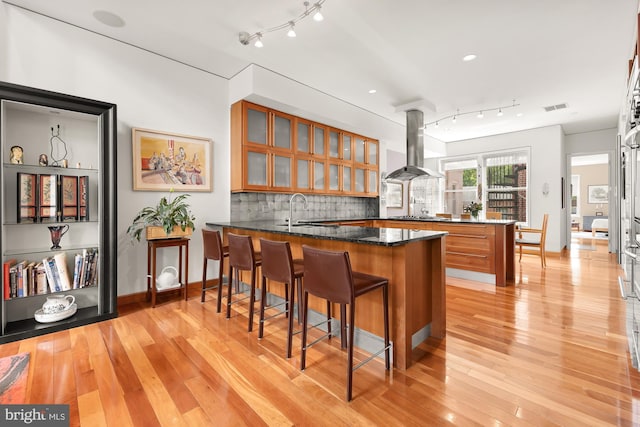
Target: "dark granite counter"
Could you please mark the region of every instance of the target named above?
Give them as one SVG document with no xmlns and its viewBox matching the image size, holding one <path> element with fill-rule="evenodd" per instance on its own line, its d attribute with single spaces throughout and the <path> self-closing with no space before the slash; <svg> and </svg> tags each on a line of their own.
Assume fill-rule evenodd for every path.
<svg viewBox="0 0 640 427">
<path fill-rule="evenodd" d="M 425 222 L 437 222 L 452 223 L 459 224 L 457 223 L 466 224 L 466 223 L 473 224 L 503 224 L 507 225 L 510 224 L 514 224 L 518 221 L 512 220 L 502 219 L 498 220 L 482 219 L 475 220 L 471 219 L 465 219 L 455 218 L 451 219 L 429 216 L 394 216 L 396 217 L 378 218 L 372 218 L 375 219 L 384 220 L 405 221 L 410 222 L 408 221 L 416 222 L 414 221 Z"/>
<path fill-rule="evenodd" d="M 342 226 L 330 223 L 340 221 L 340 220 L 304 222 L 293 224 L 290 232 L 288 224 L 281 221 L 261 221 L 232 221 L 206 222 L 206 226 L 219 227 L 229 227 L 233 228 L 315 238 L 325 240 L 335 240 L 358 243 L 387 246 L 403 245 L 414 241 L 436 239 L 445 236 L 447 232 L 396 228 L 383 228 Z M 342 220 L 346 222 L 351 220 Z"/>
</svg>

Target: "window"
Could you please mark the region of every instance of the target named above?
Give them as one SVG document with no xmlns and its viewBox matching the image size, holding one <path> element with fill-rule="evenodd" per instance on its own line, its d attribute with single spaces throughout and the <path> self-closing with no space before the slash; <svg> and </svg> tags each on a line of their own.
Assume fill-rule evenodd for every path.
<svg viewBox="0 0 640 427">
<path fill-rule="evenodd" d="M 529 151 L 525 150 L 480 154 L 475 157 L 442 159 L 440 166 L 441 170 L 445 177 L 443 184 L 443 198 L 444 211 L 458 216 L 470 202 L 483 201 L 483 212 L 501 212 L 504 218 L 523 222 L 527 220 L 528 167 Z"/>
<path fill-rule="evenodd" d="M 510 219 L 526 223 L 527 215 L 527 174 L 528 152 L 523 152 L 502 153 L 485 155 L 484 159 L 486 179 L 486 202 L 484 208 L 485 212 L 501 212 L 504 219 Z"/>
<path fill-rule="evenodd" d="M 478 160 L 474 158 L 470 159 L 459 159 L 442 161 L 441 167 L 445 176 L 444 184 L 443 203 L 443 207 L 444 211 L 457 215 L 464 212 L 464 208 L 471 202 L 477 201 L 479 175 Z"/>
</svg>

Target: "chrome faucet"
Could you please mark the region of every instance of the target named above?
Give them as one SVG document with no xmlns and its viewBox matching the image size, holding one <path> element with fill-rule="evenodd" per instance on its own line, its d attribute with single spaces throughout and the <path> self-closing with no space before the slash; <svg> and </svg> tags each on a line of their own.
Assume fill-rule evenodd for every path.
<svg viewBox="0 0 640 427">
<path fill-rule="evenodd" d="M 290 204 L 289 209 L 288 228 L 290 233 L 293 221 L 293 203 L 295 198 L 299 196 L 303 198 L 304 202 L 304 209 L 307 209 L 308 204 L 307 203 L 307 198 L 301 193 L 294 193 L 291 197 L 289 202 Z"/>
</svg>

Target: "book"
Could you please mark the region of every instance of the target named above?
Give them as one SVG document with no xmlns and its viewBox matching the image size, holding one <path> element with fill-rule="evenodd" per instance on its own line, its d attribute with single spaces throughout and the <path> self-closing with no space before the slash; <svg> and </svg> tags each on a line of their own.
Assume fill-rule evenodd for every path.
<svg viewBox="0 0 640 427">
<path fill-rule="evenodd" d="M 48 286 L 46 273 L 44 265 L 41 261 L 35 266 L 36 276 L 36 294 L 40 295 L 47 293 L 47 286 Z"/>
<path fill-rule="evenodd" d="M 49 286 L 50 292 L 59 292 L 62 290 L 60 286 L 60 281 L 57 270 L 55 262 L 53 257 L 48 257 L 43 259 L 43 262 L 45 269 L 47 280 Z"/>
<path fill-rule="evenodd" d="M 4 299 L 7 300 L 11 298 L 10 269 L 12 265 L 16 263 L 16 259 L 8 259 L 3 264 L 3 289 Z"/>
<path fill-rule="evenodd" d="M 10 298 L 15 298 L 17 295 L 17 269 L 16 264 L 15 264 L 10 267 Z"/>
<path fill-rule="evenodd" d="M 74 267 L 73 282 L 72 287 L 73 289 L 77 289 L 80 287 L 80 283 L 81 271 L 83 264 L 83 259 L 84 259 L 82 254 L 76 254 L 74 257 Z"/>
<path fill-rule="evenodd" d="M 97 283 L 98 260 L 98 254 L 97 250 L 94 250 L 92 256 L 91 260 L 91 264 L 89 268 L 89 277 L 87 281 L 86 286 L 91 286 Z"/>
<path fill-rule="evenodd" d="M 66 291 L 72 289 L 66 262 L 66 252 L 60 252 L 53 256 L 53 257 L 57 271 L 59 282 L 59 286 L 62 291 Z"/>
<path fill-rule="evenodd" d="M 23 273 L 23 296 L 27 296 L 34 295 L 34 287 L 32 279 L 32 271 L 35 264 L 34 262 L 28 262 L 24 268 Z"/>
<path fill-rule="evenodd" d="M 16 264 L 16 297 L 22 297 L 26 296 L 24 292 L 25 288 L 24 287 L 24 270 L 26 265 L 26 261 L 22 261 Z"/>
</svg>

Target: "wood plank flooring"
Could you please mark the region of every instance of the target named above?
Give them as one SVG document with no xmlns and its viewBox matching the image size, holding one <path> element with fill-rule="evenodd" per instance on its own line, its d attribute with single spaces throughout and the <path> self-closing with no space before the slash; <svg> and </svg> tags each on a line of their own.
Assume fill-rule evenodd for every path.
<svg viewBox="0 0 640 427">
<path fill-rule="evenodd" d="M 568 251 L 560 257 L 548 258 L 548 267 L 542 270 L 538 256 L 525 255 L 517 268 L 516 286 L 496 288 L 449 278 L 447 289 L 447 337 L 443 340 L 429 340 L 418 347 L 415 357 L 423 356 L 407 372 L 385 372 L 382 361 L 369 363 L 354 373 L 354 401 L 345 403 L 345 352 L 340 350 L 338 338 L 309 349 L 306 372 L 299 371 L 299 335 L 294 338 L 294 357 L 285 359 L 286 323 L 284 317 L 267 324 L 263 340 L 257 340 L 257 332 L 246 333 L 246 314 L 240 304 L 229 321 L 215 311 L 215 291 L 209 293 L 203 305 L 195 294 L 189 301 L 163 300 L 154 309 L 134 303 L 121 308 L 117 319 L 0 346 L 0 357 L 30 350 L 32 355 L 27 393 L 29 403 L 69 403 L 72 425 L 94 426 L 357 425 L 606 426 L 640 425 L 640 374 L 630 365 L 625 328 L 625 304 L 618 292 L 617 277 L 620 273 L 614 256 L 607 253 L 606 242 L 587 239 L 574 243 L 582 249 Z"/>
</svg>

